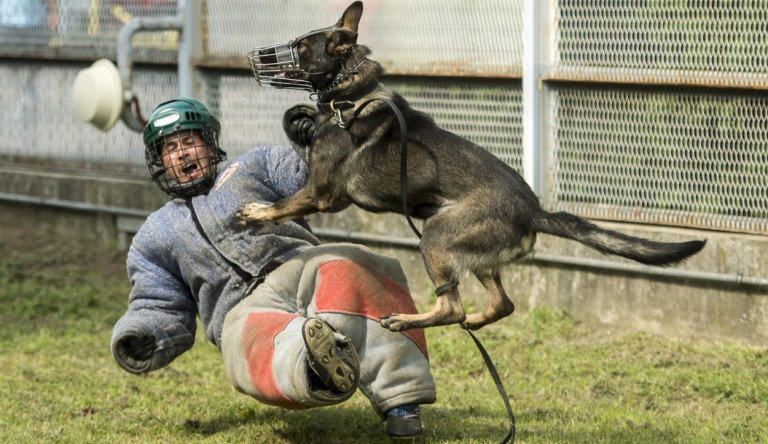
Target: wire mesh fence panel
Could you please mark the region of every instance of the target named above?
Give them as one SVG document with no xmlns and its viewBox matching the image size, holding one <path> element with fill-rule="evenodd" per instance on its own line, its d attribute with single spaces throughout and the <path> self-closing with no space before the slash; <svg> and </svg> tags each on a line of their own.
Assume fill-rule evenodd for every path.
<svg viewBox="0 0 768 444">
<path fill-rule="evenodd" d="M 430 114 L 441 127 L 460 135 L 487 149 L 520 172 L 521 166 L 522 114 L 521 83 L 515 80 L 477 81 L 470 79 L 435 79 L 388 77 L 384 79 L 386 85 L 405 97 L 414 108 Z M 206 76 L 209 104 L 220 114 L 223 127 L 221 141 L 231 158 L 253 146 L 289 142 L 282 130 L 282 116 L 285 110 L 296 103 L 310 103 L 308 93 L 259 87 L 250 73 L 238 76 L 232 75 L 220 75 L 213 72 Z"/>
<path fill-rule="evenodd" d="M 447 0 L 414 2 L 410 0 L 365 1 L 357 42 L 372 48 L 373 58 L 383 64 L 388 71 L 405 74 L 462 75 L 483 75 L 509 77 L 519 77 L 521 71 L 522 0 L 490 0 L 482 2 L 469 2 L 462 0 Z M 209 65 L 232 64 L 237 67 L 246 67 L 245 52 L 254 47 L 290 40 L 309 31 L 335 24 L 351 1 L 345 0 L 302 1 L 268 0 L 256 2 L 248 0 L 207 2 L 206 18 L 208 31 L 204 58 Z"/>
<path fill-rule="evenodd" d="M 5 103 L 14 103 L 3 114 L 7 123 L 0 128 L 0 158 L 11 161 L 51 166 L 134 174 L 147 174 L 141 135 L 129 129 L 119 121 L 110 132 L 103 132 L 81 122 L 75 115 L 68 86 L 72 84 L 77 73 L 84 65 L 71 64 L 67 65 L 38 62 L 17 61 L 0 64 L 0 93 Z M 178 90 L 175 69 L 158 67 L 138 69 L 134 72 L 135 90 L 142 99 L 142 112 L 146 117 L 156 104 L 174 97 Z"/>
<path fill-rule="evenodd" d="M 603 79 L 632 82 L 663 82 L 762 87 L 768 86 L 768 0 L 723 1 L 717 0 L 677 1 L 618 0 L 609 2 L 574 0 L 559 0 L 556 9 L 556 58 L 554 72 L 559 76 L 574 79 Z"/>
<path fill-rule="evenodd" d="M 379 61 L 392 72 L 416 74 L 519 76 L 521 72 L 521 0 L 493 0 L 480 3 L 455 0 L 415 3 L 409 0 L 365 1 L 365 10 L 359 32 L 359 42 L 371 47 Z M 24 2 L 0 2 L 0 56 L 90 60 L 104 57 L 115 59 L 120 28 L 134 18 L 174 17 L 178 6 L 175 0 L 28 0 Z M 201 33 L 203 42 L 202 66 L 247 68 L 246 53 L 253 47 L 292 39 L 310 30 L 329 26 L 337 21 L 349 1 L 343 0 L 306 1 L 302 0 L 223 0 L 203 3 Z M 155 32 L 138 32 L 132 37 L 133 57 L 137 62 L 175 63 L 179 40 L 177 30 Z M 187 2 L 188 7 L 195 7 L 194 2 Z"/>
<path fill-rule="evenodd" d="M 220 143 L 227 153 L 230 160 L 252 147 L 289 143 L 282 129 L 282 115 L 285 110 L 299 102 L 309 102 L 306 98 L 308 93 L 304 92 L 260 87 L 250 71 L 241 70 L 237 72 L 209 71 L 203 76 L 206 87 L 206 103 L 219 118 L 222 124 Z"/>
<path fill-rule="evenodd" d="M 43 62 L 17 61 L 0 65 L 0 91 L 4 100 L 15 105 L 6 109 L 7 124 L 0 128 L 0 157 L 18 162 L 145 175 L 146 171 L 141 134 L 131 131 L 120 121 L 108 132 L 102 132 L 78 120 L 73 109 L 69 89 L 63 86 L 72 84 L 81 64 L 53 65 Z M 441 126 L 467 138 L 493 152 L 516 168 L 520 168 L 521 110 L 520 81 L 477 82 L 470 79 L 420 79 L 387 78 L 387 84 L 411 101 L 413 106 L 432 115 Z M 201 76 L 207 92 L 204 101 L 222 120 L 221 144 L 232 158 L 256 145 L 288 144 L 281 122 L 284 110 L 297 103 L 311 103 L 306 92 L 260 88 L 250 72 L 243 70 L 235 71 L 207 70 Z M 157 104 L 175 97 L 178 91 L 176 71 L 171 67 L 143 67 L 134 72 L 134 91 L 141 100 L 142 115 L 146 118 Z"/>
<path fill-rule="evenodd" d="M 448 79 L 433 79 L 392 77 L 385 80 L 386 85 L 406 98 L 414 108 L 430 114 L 438 125 L 467 139 L 488 150 L 522 174 L 522 83 L 516 80 L 484 81 Z"/>
<path fill-rule="evenodd" d="M 551 137 L 552 143 L 552 182 L 550 191 L 554 208 L 597 218 L 764 233 L 768 232 L 768 127 L 764 124 L 768 118 L 768 97 L 744 93 L 721 93 L 611 87 L 559 87 L 553 94 Z"/>
<path fill-rule="evenodd" d="M 16 56 L 65 59 L 94 60 L 100 58 L 115 58 L 118 36 L 121 27 L 133 18 L 163 17 L 176 15 L 177 0 L 26 0 L 19 2 L 0 2 L 0 56 Z M 178 32 L 169 30 L 160 32 L 143 32 L 133 36 L 134 59 L 138 61 L 170 63 L 175 63 L 179 37 Z"/>
</svg>

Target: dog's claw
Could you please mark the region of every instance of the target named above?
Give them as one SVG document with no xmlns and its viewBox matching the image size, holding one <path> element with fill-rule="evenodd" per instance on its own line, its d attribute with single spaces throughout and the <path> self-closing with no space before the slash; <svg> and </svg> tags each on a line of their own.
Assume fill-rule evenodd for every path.
<svg viewBox="0 0 768 444">
<path fill-rule="evenodd" d="M 380 320 L 382 327 L 386 328 L 391 331 L 396 332 L 406 330 L 410 328 L 408 323 L 404 321 L 398 319 L 399 315 L 394 313 L 390 313 L 381 317 Z"/>
<path fill-rule="evenodd" d="M 272 221 L 272 213 L 269 209 L 273 208 L 271 204 L 267 204 L 255 202 L 244 205 L 236 212 L 236 216 L 242 221 L 241 224 L 245 226 L 251 223 L 265 222 Z"/>
</svg>

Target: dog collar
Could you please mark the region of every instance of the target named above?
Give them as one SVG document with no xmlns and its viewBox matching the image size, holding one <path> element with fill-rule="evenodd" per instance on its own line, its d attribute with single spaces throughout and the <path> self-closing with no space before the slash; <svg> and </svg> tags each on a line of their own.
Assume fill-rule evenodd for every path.
<svg viewBox="0 0 768 444">
<path fill-rule="evenodd" d="M 347 100 L 337 101 L 333 99 L 329 102 L 318 102 L 317 105 L 318 111 L 325 113 L 334 113 L 338 121 L 338 126 L 343 129 L 346 129 L 347 125 L 343 118 L 342 113 L 343 110 L 354 108 L 356 102 Z"/>
<path fill-rule="evenodd" d="M 325 94 L 337 86 L 345 79 L 350 75 L 356 73 L 358 68 L 365 62 L 368 60 L 364 57 L 351 68 L 347 69 L 342 65 L 343 71 L 338 74 L 331 84 L 327 86 L 324 90 L 320 92 L 316 91 L 312 94 L 316 94 L 318 103 L 322 100 Z"/>
<path fill-rule="evenodd" d="M 328 102 L 316 102 L 317 110 L 323 113 L 330 113 L 335 114 L 340 128 L 345 129 L 349 123 L 344 121 L 342 114 L 342 111 L 355 108 L 356 100 L 363 98 L 378 88 L 379 83 L 374 81 L 370 83 L 363 89 L 345 97 L 346 100 L 341 100 L 333 99 Z"/>
<path fill-rule="evenodd" d="M 375 81 L 370 83 L 363 89 L 349 95 L 338 98 L 325 102 L 319 100 L 315 103 L 319 111 L 325 113 L 333 113 L 335 114 L 341 111 L 354 108 L 356 101 L 365 97 L 379 87 L 379 83 Z"/>
<path fill-rule="evenodd" d="M 323 113 L 331 113 L 336 114 L 337 112 L 349 109 L 354 108 L 356 102 L 347 100 L 341 100 L 337 101 L 333 99 L 329 102 L 319 102 L 316 104 L 319 111 Z"/>
</svg>

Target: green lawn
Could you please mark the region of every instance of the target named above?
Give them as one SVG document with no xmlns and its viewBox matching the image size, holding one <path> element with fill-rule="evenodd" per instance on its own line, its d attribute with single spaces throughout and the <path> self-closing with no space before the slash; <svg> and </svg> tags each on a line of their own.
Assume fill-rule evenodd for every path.
<svg viewBox="0 0 768 444">
<path fill-rule="evenodd" d="M 126 307 L 128 285 L 121 253 L 83 249 L 76 243 L 0 226 L 0 394 L 0 443 L 171 443 L 218 442 L 321 443 L 387 442 L 382 423 L 359 393 L 346 403 L 332 408 L 292 411 L 264 406 L 234 391 L 228 384 L 216 348 L 200 336 L 194 348 L 164 369 L 139 378 L 124 372 L 110 359 L 109 340 L 111 327 Z M 731 345 L 692 344 L 637 334 L 613 334 L 577 324 L 566 313 L 541 310 L 515 315 L 477 333 L 497 365 L 517 417 L 517 443 L 768 443 L 768 350 Z M 438 391 L 438 403 L 422 408 L 426 434 L 415 442 L 497 442 L 506 434 L 504 407 L 470 337 L 458 327 L 442 327 L 426 331 Z"/>
</svg>

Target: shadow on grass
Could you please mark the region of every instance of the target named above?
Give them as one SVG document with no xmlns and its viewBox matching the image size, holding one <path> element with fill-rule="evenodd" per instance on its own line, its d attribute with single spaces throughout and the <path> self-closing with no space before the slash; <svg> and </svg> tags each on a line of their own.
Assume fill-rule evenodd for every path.
<svg viewBox="0 0 768 444">
<path fill-rule="evenodd" d="M 380 443 L 391 442 L 385 431 L 385 424 L 372 410 L 353 407 L 336 406 L 332 407 L 296 411 L 274 408 L 260 409 L 244 414 L 225 415 L 207 420 L 188 420 L 184 425 L 185 432 L 198 436 L 210 436 L 240 428 L 254 427 L 246 433 L 249 438 L 274 439 L 281 442 L 302 443 Z M 579 443 L 666 443 L 684 439 L 682 434 L 645 423 L 637 424 L 630 421 L 624 421 L 598 426 L 594 424 L 566 424 L 568 413 L 558 409 L 537 409 L 516 413 L 516 442 Z M 412 442 L 500 442 L 509 429 L 505 413 L 494 410 L 474 407 L 460 408 L 442 408 L 435 406 L 425 406 L 423 410 L 424 433 Z M 552 422 L 561 424 L 552 428 Z"/>
<path fill-rule="evenodd" d="M 224 415 L 207 420 L 187 420 L 183 428 L 190 434 L 201 436 L 209 436 L 226 432 L 232 429 L 254 427 L 248 433 L 248 438 L 272 436 L 289 442 L 302 443 L 341 443 L 364 442 L 376 442 L 377 435 L 385 439 L 384 423 L 371 409 L 361 409 L 338 406 L 303 410 L 287 410 L 276 408 L 261 408 L 231 415 Z"/>
<path fill-rule="evenodd" d="M 272 408 L 264 410 L 259 409 L 250 415 L 226 415 L 203 421 L 189 420 L 183 425 L 187 433 L 200 436 L 208 436 L 249 425 L 261 430 L 252 432 L 261 436 L 270 435 L 288 442 L 301 443 L 351 443 L 364 442 L 368 443 L 391 442 L 385 431 L 385 422 L 371 409 L 360 409 L 356 407 L 338 406 L 295 411 Z M 507 431 L 506 417 L 488 409 L 466 408 L 441 409 L 430 406 L 424 406 L 422 416 L 425 422 L 423 435 L 415 439 L 414 442 L 464 442 L 470 439 L 480 442 L 499 442 Z"/>
<path fill-rule="evenodd" d="M 225 415 L 205 421 L 187 421 L 183 427 L 189 434 L 200 436 L 209 436 L 239 428 L 254 428 L 247 432 L 249 438 L 274 439 L 281 442 L 302 443 L 379 443 L 392 442 L 385 433 L 385 424 L 372 410 L 355 407 L 337 406 L 333 407 L 294 411 L 275 408 L 249 410 L 248 414 Z M 558 409 L 536 409 L 516 412 L 516 443 L 647 443 L 694 442 L 685 430 L 671 430 L 646 421 L 637 423 L 630 420 L 617 419 L 610 423 L 571 423 L 568 412 Z M 423 408 L 424 433 L 412 442 L 500 442 L 509 429 L 506 415 L 496 410 L 475 407 L 459 408 L 441 408 L 437 405 Z"/>
</svg>

